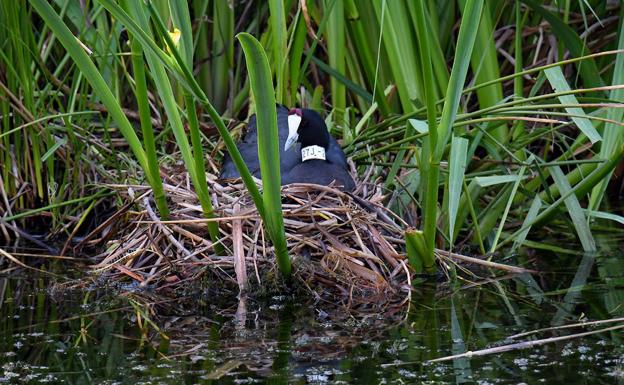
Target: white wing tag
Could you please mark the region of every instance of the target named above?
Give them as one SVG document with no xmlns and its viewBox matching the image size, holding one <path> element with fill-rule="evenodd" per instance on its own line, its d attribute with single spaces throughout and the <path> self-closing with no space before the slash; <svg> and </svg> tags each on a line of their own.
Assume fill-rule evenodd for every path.
<svg viewBox="0 0 624 385">
<path fill-rule="evenodd" d="M 302 161 L 305 162 L 305 161 L 315 159 L 326 160 L 325 151 L 323 147 L 315 145 L 311 146 L 308 146 L 304 148 L 301 149 Z"/>
</svg>

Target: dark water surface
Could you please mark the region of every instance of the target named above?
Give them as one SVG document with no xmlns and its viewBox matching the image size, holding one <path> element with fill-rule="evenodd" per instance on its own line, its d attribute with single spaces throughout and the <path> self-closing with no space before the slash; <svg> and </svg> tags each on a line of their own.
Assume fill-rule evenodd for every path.
<svg viewBox="0 0 624 385">
<path fill-rule="evenodd" d="M 601 320 L 624 316 L 624 256 L 619 252 L 613 255 L 596 257 L 572 255 L 532 258 L 543 273 L 484 280 L 488 273 L 450 285 L 446 283 L 413 292 L 410 306 L 379 309 L 362 307 L 353 312 L 321 302 L 305 305 L 300 298 L 274 297 L 262 302 L 248 300 L 244 307 L 233 302 L 220 306 L 206 304 L 219 302 L 208 293 L 195 293 L 183 300 L 150 307 L 159 314 L 149 314 L 142 304 L 151 300 L 149 292 L 73 289 L 67 282 L 50 286 L 49 280 L 5 273 L 0 278 L 0 383 L 135 384 L 408 384 L 416 383 L 543 384 L 624 384 L 624 354 L 622 329 L 511 351 L 433 363 L 427 360 L 519 342 L 565 336 L 624 324 L 620 322 L 590 327 L 549 330 L 511 340 L 505 338 L 517 333 L 585 321 Z"/>
</svg>

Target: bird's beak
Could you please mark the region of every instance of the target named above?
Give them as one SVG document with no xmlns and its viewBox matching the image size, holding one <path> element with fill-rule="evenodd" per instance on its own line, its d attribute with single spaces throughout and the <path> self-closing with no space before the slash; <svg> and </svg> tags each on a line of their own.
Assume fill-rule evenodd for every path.
<svg viewBox="0 0 624 385">
<path fill-rule="evenodd" d="M 288 121 L 289 133 L 284 147 L 284 151 L 288 151 L 290 148 L 294 147 L 298 139 L 298 130 L 301 123 L 302 117 L 298 115 L 294 114 L 288 116 Z"/>
</svg>

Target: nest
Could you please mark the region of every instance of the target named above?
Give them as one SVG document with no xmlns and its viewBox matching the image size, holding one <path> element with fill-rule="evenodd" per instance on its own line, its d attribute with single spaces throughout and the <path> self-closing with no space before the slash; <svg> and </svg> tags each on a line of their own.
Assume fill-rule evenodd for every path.
<svg viewBox="0 0 624 385">
<path fill-rule="evenodd" d="M 208 282 L 224 287 L 238 286 L 239 291 L 250 291 L 252 287 L 267 289 L 280 282 L 273 246 L 264 231 L 261 219 L 245 187 L 240 182 L 228 184 L 209 175 L 215 218 L 206 219 L 186 173 L 166 180 L 165 188 L 171 213 L 169 221 L 161 221 L 155 212 L 150 189 L 146 186 L 113 186 L 128 203 L 83 240 L 91 245 L 106 244 L 106 251 L 96 256 L 93 272 L 120 280 L 127 277 L 141 286 L 148 286 L 158 291 L 177 289 L 189 283 Z M 294 184 L 281 188 L 285 230 L 296 284 L 317 296 L 331 295 L 362 302 L 395 300 L 400 297 L 402 302 L 409 294 L 410 275 L 404 251 L 403 231 L 405 224 L 381 203 L 383 196 L 377 187 L 360 184 L 353 193 L 345 193 L 333 187 L 303 184 Z M 207 232 L 207 221 L 218 221 L 225 255 L 217 255 Z"/>
</svg>

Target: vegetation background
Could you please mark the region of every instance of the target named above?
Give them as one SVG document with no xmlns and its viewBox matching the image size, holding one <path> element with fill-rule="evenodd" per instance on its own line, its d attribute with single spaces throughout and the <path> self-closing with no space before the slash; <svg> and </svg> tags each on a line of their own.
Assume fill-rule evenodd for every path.
<svg viewBox="0 0 624 385">
<path fill-rule="evenodd" d="M 596 250 L 595 233 L 621 223 L 624 92 L 624 34 L 621 1 L 592 0 L 524 1 L 494 0 L 396 1 L 316 0 L 228 1 L 34 0 L 0 2 L 0 225 L 2 242 L 44 234 L 46 242 L 89 230 L 118 204 L 107 184 L 150 183 L 161 218 L 169 216 L 160 175 L 187 170 L 207 216 L 213 215 L 206 172 L 216 174 L 224 148 L 232 149 L 249 115 L 275 101 L 290 106 L 302 106 L 320 110 L 356 167 L 360 181 L 385 187 L 387 205 L 414 227 L 405 233 L 411 265 L 418 271 L 431 269 L 434 246 L 452 250 L 467 245 L 486 255 L 523 246 L 560 250 L 561 245 L 534 242 L 545 232 L 574 234 L 586 252 Z M 281 213 L 276 192 L 261 195 L 249 177 L 246 182 L 264 216 L 274 243 L 279 246 Z M 219 237 L 215 222 L 207 228 L 213 240 Z M 267 154 L 267 167 L 274 167 L 276 154 Z"/>
</svg>

